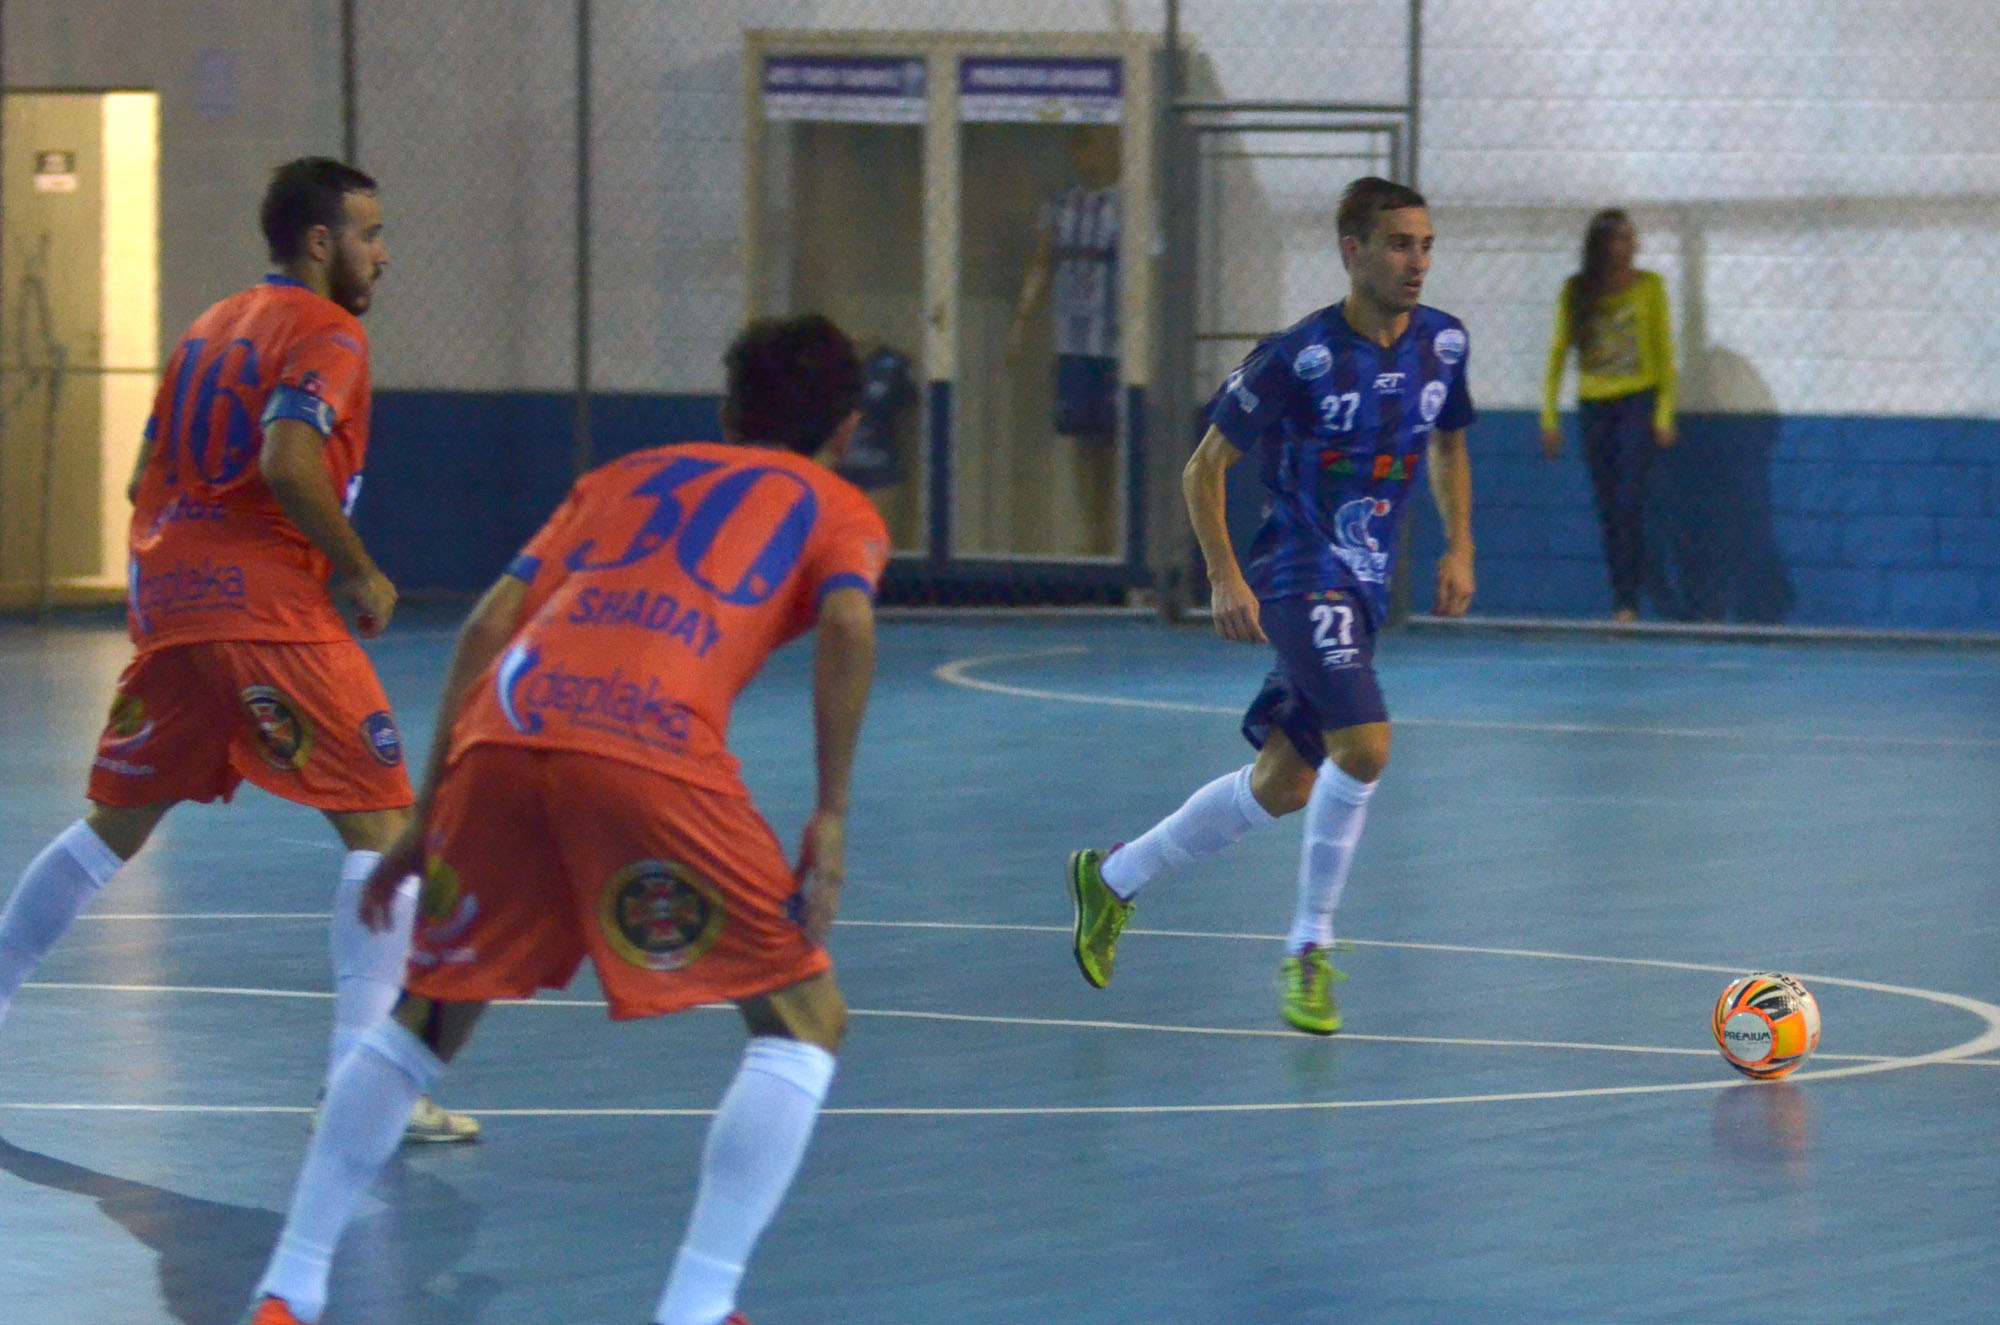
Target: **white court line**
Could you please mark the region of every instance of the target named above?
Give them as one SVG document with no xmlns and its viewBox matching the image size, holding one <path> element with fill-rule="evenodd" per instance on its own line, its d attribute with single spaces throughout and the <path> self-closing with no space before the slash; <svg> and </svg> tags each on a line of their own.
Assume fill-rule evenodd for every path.
<svg viewBox="0 0 2000 1325">
<path fill-rule="evenodd" d="M 1722 1076 L 1697 1082 L 1372 1099 L 1191 1104 L 1056 1106 L 933 1106 L 836 1107 L 822 1111 L 831 1116 L 876 1117 L 968 1117 L 1135 1116 L 1323 1112 L 1340 1110 L 1562 1100 L 1755 1088 L 1756 1083 Z M 1785 1079 L 1795 1082 L 1826 1081 L 1943 1064 L 1995 1066 L 1983 1056 L 2000 1049 L 2000 1007 L 1956 994 L 1824 975 L 1799 975 L 1806 983 L 1846 987 L 1933 1002 L 1970 1013 L 1987 1023 L 1984 1033 L 1939 1051 L 1898 1057 L 1827 1054 L 1818 1061 L 1846 1061 L 1851 1065 L 1820 1070 L 1804 1069 Z M 1744 967 L 1480 946 L 1394 941 L 1349 940 L 1353 945 L 1635 966 L 1735 974 Z M 1102 1022 L 1088 1022 L 856 1009 L 856 1015 L 1203 1034 L 1276 1034 L 1292 1039 L 1291 1033 Z M 183 1113 L 297 1112 L 292 1106 L 113 1105 L 0 1102 L 0 1110 Z M 591 1108 L 469 1110 L 481 1117 L 624 1117 L 695 1118 L 713 1116 L 713 1109 Z M 30 987 L 117 992 L 198 993 L 259 997 L 327 999 L 331 994 L 222 987 L 125 986 L 66 983 Z M 1063 933 L 1062 926 L 855 921 L 846 923 L 861 927 Z M 1337 1039 L 1383 1043 L 1516 1046 L 1524 1042 L 1451 1040 L 1446 1038 L 1343 1035 Z M 1278 936 L 1228 932 L 1129 930 L 1133 933 L 1170 937 L 1276 941 Z M 1547 1042 L 1553 1048 L 1685 1054 L 1687 1050 Z M 600 1007 L 599 1000 L 539 999 L 518 1002 L 521 1006 Z"/>
<path fill-rule="evenodd" d="M 1522 732 L 1568 735 L 1609 735 L 1677 739 L 1818 743 L 1875 747 L 2000 749 L 2000 739 L 1827 734 L 1731 728 L 1719 729 L 1615 726 L 1600 724 L 1513 722 L 1396 717 L 1397 726 L 1475 731 Z M 1087 654 L 1092 651 L 1084 646 L 1064 646 L 1034 650 L 989 654 L 955 660 L 933 668 L 933 676 L 948 684 L 983 692 L 1028 699 L 1169 712 L 1240 716 L 1245 705 L 1211 705 L 1010 685 L 974 678 L 971 670 L 991 665 Z"/>
<path fill-rule="evenodd" d="M 152 912 L 144 913 L 122 912 L 83 913 L 75 919 L 79 921 L 176 921 L 180 920 L 203 921 L 325 921 L 331 919 L 331 912 Z"/>
</svg>

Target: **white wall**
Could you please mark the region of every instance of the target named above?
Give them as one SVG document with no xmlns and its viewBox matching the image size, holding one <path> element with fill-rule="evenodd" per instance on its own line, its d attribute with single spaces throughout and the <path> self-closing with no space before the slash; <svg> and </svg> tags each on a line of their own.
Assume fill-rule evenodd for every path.
<svg viewBox="0 0 2000 1325">
<path fill-rule="evenodd" d="M 338 153 L 340 146 L 338 8 L 334 0 L 178 0 L 138 4 L 99 0 L 11 0 L 4 6 L 5 78 L 9 87 L 135 88 L 157 90 L 161 97 L 161 336 L 171 345 L 200 310 L 268 269 L 255 209 L 270 169 L 284 159 L 312 153 Z"/>
<path fill-rule="evenodd" d="M 1566 0 L 1436 0 L 1427 7 L 1424 182 L 1437 206 L 1441 250 L 1433 294 L 1468 317 L 1483 351 L 1478 386 L 1495 405 L 1534 401 L 1557 282 L 1575 267 L 1583 220 L 1598 205 L 1631 206 L 1642 228 L 1645 262 L 1669 276 L 1694 405 L 1793 412 L 1986 415 L 2000 412 L 2000 290 L 2000 34 L 1992 5 L 1971 0 Z"/>
<path fill-rule="evenodd" d="M 1549 314 L 1590 210 L 1615 203 L 1636 211 L 1649 263 L 1669 276 L 1694 406 L 1899 414 L 2000 412 L 2000 25 L 1978 0 L 1427 0 L 1422 175 L 1441 235 L 1430 297 L 1472 324 L 1482 405 L 1527 406 L 1537 399 Z M 572 6 L 547 0 L 361 0 L 361 163 L 383 179 L 394 265 L 371 320 L 381 386 L 564 389 L 572 379 Z M 713 391 L 719 353 L 742 310 L 740 45 L 747 27 L 1160 30 L 1159 0 L 595 0 L 595 378 L 612 390 Z M 339 148 L 338 9 L 333 0 L 187 0 L 138 6 L 106 0 L 15 0 L 4 8 L 9 82 L 151 86 L 163 92 L 164 335 L 262 268 L 253 212 L 265 170 L 285 156 Z M 1378 101 L 1399 98 L 1405 64 L 1403 0 L 1186 0 L 1182 19 L 1208 87 L 1221 96 Z M 1271 327 L 1338 296 L 1317 274 L 1265 282 Z M 1285 273 L 1324 273 L 1313 253 L 1275 252 L 1268 260 Z M 1300 222 L 1295 248 L 1324 246 L 1324 223 Z M 234 63 L 234 103 L 217 91 L 217 64 Z M 1329 166 L 1328 209 L 1347 172 Z"/>
</svg>

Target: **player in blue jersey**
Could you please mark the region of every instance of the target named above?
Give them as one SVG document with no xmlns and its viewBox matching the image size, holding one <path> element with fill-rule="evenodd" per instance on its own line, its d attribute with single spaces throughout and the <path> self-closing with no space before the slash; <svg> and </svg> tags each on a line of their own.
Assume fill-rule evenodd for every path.
<svg viewBox="0 0 2000 1325">
<path fill-rule="evenodd" d="M 1207 784 L 1148 832 L 1107 852 L 1083 849 L 1069 858 L 1076 960 L 1087 982 L 1101 988 L 1111 980 L 1116 947 L 1139 890 L 1164 870 L 1214 855 L 1259 825 L 1302 809 L 1306 816 L 1296 911 L 1282 964 L 1284 1019 L 1302 1031 L 1330 1035 L 1342 1025 L 1332 994 L 1333 917 L 1375 788 L 1389 758 L 1391 728 L 1372 664 L 1405 505 L 1428 456 L 1429 482 L 1447 534 L 1433 609 L 1440 615 L 1463 615 L 1474 591 L 1470 472 L 1464 430 L 1476 418 L 1468 387 L 1468 338 L 1457 318 L 1418 303 L 1434 240 L 1425 200 L 1411 188 L 1370 176 L 1347 187 L 1336 218 L 1341 255 L 1350 277 L 1349 296 L 1259 344 L 1207 406 L 1211 426 L 1183 472 L 1184 497 L 1209 570 L 1215 631 L 1227 640 L 1271 643 L 1277 662 L 1242 723 L 1256 760 Z M 1225 472 L 1247 453 L 1256 459 L 1269 510 L 1244 569 L 1232 549 L 1225 522 Z"/>
</svg>

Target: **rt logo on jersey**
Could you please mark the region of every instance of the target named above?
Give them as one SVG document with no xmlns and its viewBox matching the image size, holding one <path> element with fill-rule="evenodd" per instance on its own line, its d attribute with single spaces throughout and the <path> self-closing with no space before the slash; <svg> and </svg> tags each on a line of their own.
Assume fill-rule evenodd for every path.
<svg viewBox="0 0 2000 1325">
<path fill-rule="evenodd" d="M 1239 369 L 1228 378 L 1225 384 L 1225 389 L 1235 400 L 1239 408 L 1246 414 L 1255 414 L 1261 403 L 1260 397 L 1245 384 L 1243 371 Z"/>
<path fill-rule="evenodd" d="M 1372 521 L 1389 516 L 1392 507 L 1390 501 L 1373 498 L 1361 498 L 1342 504 L 1334 513 L 1335 539 L 1330 548 L 1349 568 L 1359 581 L 1373 583 L 1384 583 L 1390 557 L 1372 531 Z"/>
</svg>

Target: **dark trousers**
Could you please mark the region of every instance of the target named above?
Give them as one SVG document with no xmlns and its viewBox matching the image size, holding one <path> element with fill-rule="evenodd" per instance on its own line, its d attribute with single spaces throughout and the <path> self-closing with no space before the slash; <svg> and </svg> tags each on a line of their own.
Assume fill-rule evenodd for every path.
<svg viewBox="0 0 2000 1325">
<path fill-rule="evenodd" d="M 1656 449 L 1653 440 L 1654 392 L 1648 390 L 1621 397 L 1579 403 L 1582 446 L 1603 534 L 1604 548 L 1615 610 L 1637 610 L 1645 563 L 1644 508 L 1648 477 Z"/>
</svg>

